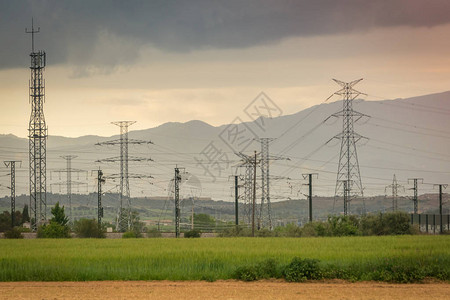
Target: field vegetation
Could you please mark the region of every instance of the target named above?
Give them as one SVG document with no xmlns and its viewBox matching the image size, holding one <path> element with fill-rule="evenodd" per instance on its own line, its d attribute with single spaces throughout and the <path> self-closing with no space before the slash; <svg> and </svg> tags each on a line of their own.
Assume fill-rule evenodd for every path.
<svg viewBox="0 0 450 300">
<path fill-rule="evenodd" d="M 416 282 L 428 277 L 444 280 L 450 280 L 450 241 L 447 236 L 406 236 L 290 238 L 225 238 L 203 239 L 169 239 L 165 238 L 151 239 L 66 239 L 0 240 L 0 281 L 80 281 L 103 280 L 206 280 L 229 279 L 254 280 L 262 278 L 282 278 L 293 281 L 327 278 L 340 278 L 353 281 L 366 280 L 374 280 L 396 282 Z"/>
</svg>

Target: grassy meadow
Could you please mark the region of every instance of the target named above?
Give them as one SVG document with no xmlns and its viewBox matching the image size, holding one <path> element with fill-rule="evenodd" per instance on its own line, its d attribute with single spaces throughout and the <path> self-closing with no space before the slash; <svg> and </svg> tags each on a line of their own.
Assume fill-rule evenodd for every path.
<svg viewBox="0 0 450 300">
<path fill-rule="evenodd" d="M 450 281 L 450 236 L 384 236 L 379 237 L 293 238 L 215 238 L 193 239 L 167 239 L 163 238 L 147 239 L 62 239 L 0 240 L 0 281 L 80 281 L 103 280 L 210 280 L 234 278 L 235 270 L 240 267 L 256 265 L 269 259 L 276 262 L 276 266 L 281 267 L 287 264 L 295 257 L 314 259 L 318 260 L 324 278 L 341 278 L 351 280 L 381 280 L 388 281 L 396 272 L 418 274 L 420 278 L 431 277 Z"/>
</svg>

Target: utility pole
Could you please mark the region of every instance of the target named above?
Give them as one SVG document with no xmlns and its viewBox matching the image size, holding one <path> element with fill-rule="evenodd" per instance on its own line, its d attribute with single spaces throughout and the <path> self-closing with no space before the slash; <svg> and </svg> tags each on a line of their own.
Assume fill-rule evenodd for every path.
<svg viewBox="0 0 450 300">
<path fill-rule="evenodd" d="M 144 161 L 153 161 L 152 159 L 148 158 L 133 157 L 129 156 L 128 148 L 129 144 L 154 144 L 150 141 L 146 141 L 130 139 L 128 137 L 128 127 L 137 122 L 135 121 L 119 121 L 117 122 L 112 122 L 112 124 L 120 127 L 120 139 L 95 144 L 97 145 L 120 145 L 120 156 L 99 160 L 96 162 L 120 162 L 120 174 L 113 174 L 107 177 L 113 179 L 120 178 L 120 184 L 119 205 L 116 218 L 116 231 L 124 232 L 130 229 L 132 225 L 131 222 L 131 204 L 129 182 L 129 178 L 154 178 L 151 176 L 147 176 L 136 174 L 129 174 L 129 161 L 141 162 Z M 124 198 L 127 202 L 125 209 L 124 205 Z"/>
<path fill-rule="evenodd" d="M 29 171 L 30 193 L 31 227 L 32 231 L 36 231 L 39 224 L 43 223 L 46 219 L 47 202 L 46 201 L 46 145 L 48 129 L 46 125 L 43 108 L 45 100 L 45 85 L 43 73 L 46 63 L 46 53 L 42 51 L 35 52 L 34 47 L 34 34 L 40 32 L 40 27 L 35 31 L 33 19 L 32 20 L 31 32 L 25 29 L 25 33 L 30 33 L 32 38 L 32 52 L 30 53 L 31 61 L 30 70 L 31 68 L 31 78 L 29 84 L 29 100 L 31 104 L 31 114 L 29 124 Z"/>
<path fill-rule="evenodd" d="M 252 237 L 256 236 L 255 235 L 255 218 L 256 200 L 256 175 L 257 157 L 257 153 L 258 152 L 254 151 L 254 158 L 253 169 L 254 167 L 253 174 L 253 189 L 252 216 Z"/>
<path fill-rule="evenodd" d="M 104 215 L 102 203 L 102 184 L 106 183 L 105 182 L 105 180 L 103 177 L 103 173 L 101 169 L 99 168 L 100 169 L 96 170 L 97 174 L 97 186 L 98 202 L 97 215 L 98 221 L 98 225 L 99 229 L 101 228 L 102 220 L 102 219 Z"/>
<path fill-rule="evenodd" d="M 13 161 L 4 161 L 4 163 L 6 167 L 10 167 L 10 175 L 11 181 L 10 185 L 11 195 L 11 225 L 13 229 L 15 222 L 15 197 L 16 199 L 15 192 L 15 163 L 17 162 L 21 163 L 21 161 L 17 161 L 11 160 Z"/>
<path fill-rule="evenodd" d="M 235 196 L 235 225 L 237 226 L 239 225 L 238 212 L 238 206 L 239 192 L 238 179 L 238 175 L 234 176 L 234 180 Z"/>
<path fill-rule="evenodd" d="M 312 180 L 313 176 L 317 176 L 315 177 L 318 178 L 318 173 L 310 173 L 308 174 L 302 174 L 303 178 L 306 179 L 308 178 L 309 179 L 309 183 L 307 184 L 309 188 L 309 193 L 308 197 L 309 201 L 309 222 L 311 222 L 313 221 L 312 202 L 312 198 L 313 194 L 312 189 Z"/>
<path fill-rule="evenodd" d="M 438 186 L 439 188 L 439 206 L 440 224 L 440 232 L 442 235 L 443 231 L 443 214 L 442 203 L 443 187 L 445 190 L 448 186 L 448 184 L 436 184 L 433 186 Z"/>
<path fill-rule="evenodd" d="M 73 217 L 72 198 L 72 185 L 86 185 L 87 188 L 87 183 L 72 181 L 72 173 L 78 173 L 87 172 L 83 170 L 79 169 L 73 169 L 72 166 L 72 159 L 76 158 L 78 156 L 72 155 L 66 155 L 60 157 L 66 160 L 66 168 L 64 169 L 56 170 L 53 172 L 62 173 L 66 173 L 66 181 L 64 182 L 54 183 L 51 185 L 66 185 L 66 189 L 68 202 L 69 206 L 69 223 L 72 225 L 74 221 Z"/>
<path fill-rule="evenodd" d="M 178 238 L 180 237 L 180 207 L 179 190 L 179 186 L 181 179 L 180 173 L 180 169 L 177 167 L 175 168 L 174 185 L 174 189 L 175 209 L 175 237 Z"/>
<path fill-rule="evenodd" d="M 408 185 L 412 180 L 414 185 L 413 188 L 414 194 L 413 198 L 414 208 L 414 214 L 418 214 L 418 181 L 420 181 L 420 183 L 423 183 L 423 178 L 411 178 L 413 179 L 408 179 Z"/>
<path fill-rule="evenodd" d="M 398 210 L 398 189 L 399 187 L 403 188 L 403 186 L 397 183 L 396 176 L 394 173 L 393 180 L 393 181 L 391 185 L 385 187 L 385 194 L 387 189 L 391 189 L 392 191 L 392 211 L 394 211 L 394 212 Z"/>
<path fill-rule="evenodd" d="M 331 138 L 341 140 L 341 144 L 335 191 L 335 201 L 338 196 L 342 195 L 340 191 L 343 187 L 344 205 L 344 215 L 348 214 L 349 202 L 354 198 L 359 197 L 364 198 L 363 189 L 356 146 L 358 141 L 365 138 L 354 131 L 354 123 L 364 117 L 369 116 L 353 110 L 353 100 L 360 96 L 365 94 L 352 88 L 363 79 L 356 80 L 348 83 L 333 79 L 338 84 L 343 88 L 330 96 L 327 100 L 336 95 L 343 97 L 343 109 L 339 112 L 332 115 L 334 117 L 343 117 L 343 121 L 342 132 Z"/>
</svg>

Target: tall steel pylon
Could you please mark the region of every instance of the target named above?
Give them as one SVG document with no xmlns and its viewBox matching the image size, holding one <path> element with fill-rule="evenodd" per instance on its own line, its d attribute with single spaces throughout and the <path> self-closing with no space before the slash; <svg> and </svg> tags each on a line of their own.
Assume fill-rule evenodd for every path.
<svg viewBox="0 0 450 300">
<path fill-rule="evenodd" d="M 244 205 L 243 219 L 247 224 L 251 224 L 252 208 L 253 188 L 254 166 L 254 160 L 253 156 L 248 155 L 241 153 L 235 153 L 243 160 L 239 166 L 244 168 L 244 172 L 245 172 L 243 177 L 244 183 L 243 182 L 244 191 L 243 195 Z"/>
<path fill-rule="evenodd" d="M 269 164 L 269 143 L 275 139 L 272 138 L 260 138 L 256 140 L 259 141 L 261 145 L 261 159 L 260 163 L 261 175 L 261 201 L 259 213 L 259 222 L 260 226 L 264 227 L 268 224 L 268 228 L 272 228 L 271 210 L 270 193 L 270 187 Z"/>
<path fill-rule="evenodd" d="M 413 197 L 413 203 L 414 207 L 413 209 L 414 214 L 418 214 L 419 209 L 418 208 L 418 181 L 420 181 L 420 183 L 423 183 L 423 178 L 412 178 L 407 180 L 409 185 L 410 181 L 413 181 L 414 186 L 412 188 L 414 192 Z"/>
<path fill-rule="evenodd" d="M 119 140 L 114 140 L 95 144 L 98 145 L 120 145 L 120 157 L 114 157 L 100 160 L 96 162 L 120 162 L 120 174 L 113 174 L 106 178 L 120 178 L 120 182 L 119 205 L 116 218 L 116 230 L 123 232 L 132 228 L 131 211 L 131 204 L 129 182 L 129 178 L 144 178 L 142 177 L 152 178 L 152 176 L 147 176 L 129 173 L 129 161 L 152 161 L 152 159 L 141 158 L 137 157 L 130 157 L 128 151 L 129 144 L 152 144 L 152 141 L 133 140 L 128 139 L 128 127 L 137 122 L 135 121 L 119 121 L 111 123 L 120 127 L 120 136 Z M 125 209 L 124 205 L 124 199 L 127 201 Z"/>
<path fill-rule="evenodd" d="M 175 212 L 175 237 L 178 238 L 180 237 L 180 222 L 181 218 L 180 213 L 180 197 L 179 197 L 181 177 L 180 174 L 180 168 L 176 167 L 175 169 L 174 184 L 174 192 Z"/>
<path fill-rule="evenodd" d="M 77 186 L 84 185 L 87 187 L 87 183 L 80 182 L 76 181 L 72 181 L 72 173 L 77 173 L 88 172 L 80 169 L 72 169 L 72 160 L 78 157 L 75 155 L 66 155 L 60 157 L 66 161 L 66 168 L 64 169 L 54 170 L 54 172 L 59 173 L 66 173 L 66 181 L 63 182 L 53 183 L 50 185 L 65 185 L 66 187 L 67 202 L 69 206 L 69 223 L 72 225 L 74 221 L 73 215 L 72 200 L 72 186 L 75 185 Z"/>
<path fill-rule="evenodd" d="M 331 95 L 328 99 L 335 95 L 343 96 L 343 109 L 331 116 L 338 117 L 343 117 L 343 123 L 342 132 L 332 138 L 341 140 L 341 144 L 335 191 L 335 201 L 337 196 L 343 196 L 344 200 L 344 215 L 348 214 L 350 210 L 349 203 L 355 198 L 359 197 L 363 198 L 363 189 L 356 147 L 357 142 L 365 138 L 354 131 L 354 123 L 363 117 L 368 116 L 353 110 L 353 100 L 360 96 L 365 94 L 352 88 L 363 79 L 356 80 L 348 83 L 333 79 L 338 84 L 343 88 Z"/>
<path fill-rule="evenodd" d="M 393 180 L 393 181 L 391 185 L 385 187 L 385 193 L 387 188 L 392 190 L 392 211 L 394 211 L 394 212 L 398 210 L 398 188 L 402 188 L 403 186 L 397 183 L 396 175 L 394 173 Z"/>
<path fill-rule="evenodd" d="M 15 222 L 15 202 L 16 198 L 15 193 L 15 163 L 17 162 L 21 163 L 21 161 L 17 161 L 11 160 L 13 161 L 4 161 L 4 163 L 6 167 L 10 167 L 10 176 L 11 180 L 10 187 L 9 187 L 11 191 L 11 225 L 13 229 Z"/>
<path fill-rule="evenodd" d="M 40 27 L 35 31 L 33 20 L 31 31 L 25 30 L 26 33 L 30 33 L 32 37 L 32 52 L 30 53 L 31 61 L 30 70 L 31 68 L 31 77 L 29 85 L 29 100 L 31 104 L 31 114 L 29 124 L 29 162 L 30 184 L 30 199 L 31 221 L 31 227 L 33 231 L 37 230 L 38 224 L 43 223 L 46 219 L 46 211 L 47 207 L 46 194 L 46 150 L 47 128 L 44 116 L 43 105 L 45 101 L 44 95 L 45 87 L 43 73 L 46 63 L 46 55 L 44 51 L 35 52 L 34 47 L 34 34 L 40 32 Z"/>
</svg>

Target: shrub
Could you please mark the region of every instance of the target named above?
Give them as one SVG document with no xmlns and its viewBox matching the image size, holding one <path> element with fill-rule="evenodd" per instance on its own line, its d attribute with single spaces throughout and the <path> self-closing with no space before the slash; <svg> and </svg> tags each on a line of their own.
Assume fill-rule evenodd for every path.
<svg viewBox="0 0 450 300">
<path fill-rule="evenodd" d="M 247 281 L 253 281 L 258 279 L 258 273 L 256 267 L 252 266 L 245 266 L 241 267 L 238 267 L 235 271 L 233 275 L 233 278 L 240 280 Z"/>
<path fill-rule="evenodd" d="M 70 238 L 70 234 L 69 227 L 66 225 L 62 225 L 53 221 L 52 220 L 49 224 L 40 226 L 38 229 L 37 233 L 37 237 L 40 238 Z"/>
<path fill-rule="evenodd" d="M 139 238 L 141 237 L 140 233 L 136 233 L 135 231 L 128 231 L 124 233 L 123 232 L 122 238 L 126 239 L 127 238 Z"/>
<path fill-rule="evenodd" d="M 328 222 L 330 226 L 332 236 L 351 236 L 360 235 L 359 226 L 359 221 L 357 217 L 355 216 L 329 216 L 328 218 Z"/>
<path fill-rule="evenodd" d="M 105 232 L 100 228 L 99 227 L 96 220 L 94 219 L 81 219 L 74 222 L 74 230 L 77 236 L 83 238 L 105 238 Z"/>
<path fill-rule="evenodd" d="M 256 264 L 257 265 L 244 266 L 238 267 L 233 273 L 232 277 L 239 280 L 248 281 L 252 281 L 260 279 L 281 278 L 281 272 L 278 265 L 276 260 L 270 258 L 263 261 Z"/>
<path fill-rule="evenodd" d="M 274 232 L 270 230 L 267 228 L 264 228 L 260 229 L 255 232 L 255 236 L 260 237 L 271 237 L 275 236 Z"/>
<path fill-rule="evenodd" d="M 198 230 L 194 230 L 196 229 L 192 230 L 191 230 L 184 233 L 184 237 L 187 238 L 200 238 L 201 234 L 202 233 Z"/>
<path fill-rule="evenodd" d="M 147 230 L 147 237 L 150 238 L 157 238 L 162 236 L 161 232 L 159 231 L 155 228 L 152 228 Z"/>
<path fill-rule="evenodd" d="M 302 282 L 311 279 L 319 279 L 323 278 L 323 276 L 319 266 L 319 261 L 314 259 L 303 259 L 296 257 L 283 269 L 283 274 L 286 280 L 292 282 Z"/>
<path fill-rule="evenodd" d="M 361 225 L 361 231 L 363 235 L 396 235 L 413 234 L 417 234 L 420 232 L 417 227 L 410 224 L 410 218 L 408 214 L 404 212 L 390 212 L 385 214 L 371 215 L 365 216 L 361 218 L 360 227 Z"/>
<path fill-rule="evenodd" d="M 250 237 L 251 235 L 251 229 L 240 225 L 236 226 L 234 226 L 227 228 L 218 234 L 219 237 Z"/>
<path fill-rule="evenodd" d="M 10 239 L 23 239 L 24 237 L 21 232 L 23 232 L 19 229 L 21 228 L 15 227 L 9 230 L 4 233 L 5 238 Z"/>
<path fill-rule="evenodd" d="M 277 278 L 281 277 L 281 276 L 277 262 L 275 259 L 269 258 L 257 264 L 256 267 L 259 279 L 260 278 L 268 279 L 273 278 Z"/>
</svg>

